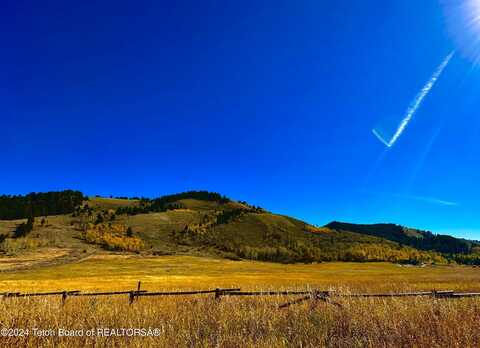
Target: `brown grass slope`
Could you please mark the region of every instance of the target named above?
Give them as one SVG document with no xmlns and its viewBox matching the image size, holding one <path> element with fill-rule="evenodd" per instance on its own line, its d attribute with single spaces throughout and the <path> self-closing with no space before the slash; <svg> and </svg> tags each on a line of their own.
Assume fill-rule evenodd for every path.
<svg viewBox="0 0 480 348">
<path fill-rule="evenodd" d="M 445 262 L 440 256 L 434 253 L 420 252 L 412 248 L 400 246 L 398 243 L 381 238 L 348 231 L 338 231 L 328 228 L 318 228 L 302 221 L 286 216 L 275 214 L 247 204 L 233 201 L 223 203 L 193 199 L 183 199 L 176 202 L 180 208 L 163 212 L 156 212 L 145 214 L 129 215 L 125 214 L 116 216 L 115 222 L 129 226 L 146 244 L 144 252 L 159 254 L 186 254 L 214 256 L 220 256 L 234 259 L 239 258 L 279 262 L 304 262 L 341 260 L 346 261 L 401 261 L 406 262 L 412 260 Z M 92 199 L 98 210 L 105 210 L 112 204 L 104 199 L 100 202 Z M 101 206 L 103 202 L 108 202 L 108 205 Z"/>
<path fill-rule="evenodd" d="M 82 210 L 74 214 L 48 217 L 41 223 L 42 218 L 36 218 L 34 229 L 26 238 L 12 238 L 13 230 L 23 220 L 11 221 L 0 221 L 0 233 L 9 237 L 2 245 L 3 254 L 13 255 L 36 248 L 60 248 L 80 257 L 82 253 L 88 253 L 104 251 L 134 251 L 149 255 L 182 254 L 222 257 L 233 259 L 242 258 L 256 260 L 289 263 L 295 262 L 350 261 L 433 262 L 441 263 L 447 261 L 438 254 L 414 249 L 386 239 L 354 232 L 336 230 L 328 227 L 318 228 L 302 221 L 286 216 L 271 213 L 257 207 L 234 201 L 223 202 L 194 199 L 181 199 L 172 203 L 172 208 L 167 211 L 129 214 L 120 208 L 129 207 L 142 207 L 142 202 L 138 200 L 116 199 L 93 197 L 84 203 L 84 209 L 88 204 L 88 210 Z M 129 243 L 129 238 L 121 234 L 130 227 L 134 238 L 141 240 L 141 248 L 130 249 L 121 247 Z M 95 231 L 96 242 L 85 239 L 85 232 L 90 229 Z M 109 229 L 115 230 L 115 226 L 125 226 L 110 234 Z"/>
</svg>

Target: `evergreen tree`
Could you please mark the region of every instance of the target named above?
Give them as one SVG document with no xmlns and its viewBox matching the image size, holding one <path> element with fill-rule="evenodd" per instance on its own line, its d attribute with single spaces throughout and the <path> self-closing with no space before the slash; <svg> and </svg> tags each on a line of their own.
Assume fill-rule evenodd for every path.
<svg viewBox="0 0 480 348">
<path fill-rule="evenodd" d="M 97 216 L 97 220 L 96 218 L 95 224 L 99 224 L 104 222 L 104 219 L 102 214 L 98 213 Z"/>
<path fill-rule="evenodd" d="M 17 238 L 24 237 L 32 231 L 34 226 L 34 217 L 32 216 L 30 217 L 29 217 L 26 223 L 21 223 L 21 224 L 17 226 L 16 230 L 14 232 L 14 237 Z"/>
<path fill-rule="evenodd" d="M 19 195 L 15 196 L 7 195 L 0 196 L 0 220 L 7 220 L 22 219 L 31 216 L 42 216 L 68 214 L 73 213 L 76 207 L 80 205 L 85 199 L 82 193 L 78 191 L 66 190 L 65 191 L 40 193 L 31 193 L 25 196 Z"/>
</svg>

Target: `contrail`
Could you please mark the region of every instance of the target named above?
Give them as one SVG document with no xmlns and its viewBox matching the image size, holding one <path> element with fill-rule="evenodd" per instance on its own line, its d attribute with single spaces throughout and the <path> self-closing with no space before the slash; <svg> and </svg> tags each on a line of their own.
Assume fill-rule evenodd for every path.
<svg viewBox="0 0 480 348">
<path fill-rule="evenodd" d="M 416 96 L 409 106 L 406 112 L 405 116 L 400 123 L 396 131 L 392 137 L 389 141 L 385 140 L 375 129 L 372 130 L 373 134 L 383 143 L 388 147 L 392 147 L 404 131 L 423 101 L 433 87 L 440 76 L 450 61 L 453 56 L 455 52 L 454 51 L 449 54 L 439 66 L 434 73 L 430 79 Z"/>
<path fill-rule="evenodd" d="M 372 129 L 373 134 L 383 143 L 388 147 L 390 147 L 391 146 L 388 141 L 387 141 L 378 133 L 376 129 Z"/>
<path fill-rule="evenodd" d="M 443 200 L 432 197 L 419 196 L 403 194 L 395 194 L 394 196 L 401 198 L 412 199 L 426 202 L 439 205 L 448 206 L 457 206 L 460 204 L 456 202 Z"/>
</svg>

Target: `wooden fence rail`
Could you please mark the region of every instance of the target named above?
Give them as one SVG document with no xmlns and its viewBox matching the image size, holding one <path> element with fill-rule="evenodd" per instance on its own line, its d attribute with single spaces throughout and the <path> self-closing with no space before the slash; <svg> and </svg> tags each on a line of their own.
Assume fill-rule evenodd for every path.
<svg viewBox="0 0 480 348">
<path fill-rule="evenodd" d="M 105 292 L 85 293 L 76 292 L 70 296 L 80 296 L 78 297 L 85 296 L 103 296 L 122 295 L 128 295 L 133 292 L 136 294 L 141 294 L 147 292 L 146 290 L 141 290 L 139 291 L 136 290 L 132 291 L 123 291 Z"/>
<path fill-rule="evenodd" d="M 476 297 L 480 296 L 480 293 L 454 293 L 449 296 L 453 298 L 470 297 Z"/>
<path fill-rule="evenodd" d="M 240 291 L 239 287 L 233 289 L 215 289 L 211 290 L 189 291 L 167 292 L 148 292 L 140 294 L 138 295 L 141 296 L 170 296 L 189 295 L 205 294 L 214 293 L 220 293 L 223 295 L 229 294 L 231 292 L 236 291 Z"/>
<path fill-rule="evenodd" d="M 229 292 L 223 293 L 222 296 L 271 296 L 292 295 L 301 295 L 310 294 L 314 291 L 265 291 L 247 292 L 235 291 L 231 291 Z"/>
<path fill-rule="evenodd" d="M 405 297 L 428 297 L 442 299 L 451 299 L 475 297 L 480 297 L 480 292 L 455 292 L 452 290 L 412 292 L 394 293 L 338 293 L 334 291 L 315 290 L 301 291 L 243 291 L 239 288 L 219 288 L 208 290 L 186 291 L 160 292 L 149 292 L 146 290 L 141 290 L 141 282 L 138 282 L 137 289 L 128 291 L 88 292 L 83 293 L 79 290 L 48 292 L 31 293 L 9 292 L 1 292 L 0 294 L 4 299 L 9 298 L 39 297 L 44 296 L 61 296 L 62 303 L 65 303 L 68 297 L 88 297 L 103 296 L 128 295 L 130 304 L 132 304 L 136 298 L 144 297 L 167 296 L 183 296 L 207 294 L 214 294 L 217 300 L 224 296 L 294 296 L 305 295 L 279 306 L 279 308 L 285 308 L 295 304 L 311 300 L 313 305 L 321 301 L 338 306 L 342 306 L 338 303 L 331 300 L 343 297 L 350 298 L 382 298 Z"/>
<path fill-rule="evenodd" d="M 5 292 L 4 297 L 30 297 L 45 296 L 64 295 L 73 296 L 77 295 L 80 291 L 62 291 L 60 292 L 54 292 L 34 293 L 6 293 Z"/>
<path fill-rule="evenodd" d="M 423 292 L 418 292 L 396 293 L 376 293 L 354 294 L 345 294 L 341 296 L 348 297 L 410 297 L 427 296 L 431 296 L 434 294 L 438 294 L 439 296 L 453 293 L 453 291 L 427 291 Z"/>
</svg>

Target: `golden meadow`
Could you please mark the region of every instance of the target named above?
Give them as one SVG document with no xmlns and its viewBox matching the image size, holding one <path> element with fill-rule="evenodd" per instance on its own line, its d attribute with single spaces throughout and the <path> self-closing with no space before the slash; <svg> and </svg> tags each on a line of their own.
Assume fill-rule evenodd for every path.
<svg viewBox="0 0 480 348">
<path fill-rule="evenodd" d="M 480 318 L 480 299 L 387 298 L 383 299 L 367 298 L 362 299 L 342 298 L 335 299 L 342 307 L 320 302 L 315 305 L 309 301 L 280 310 L 277 306 L 296 297 L 292 296 L 256 297 L 222 297 L 219 302 L 211 295 L 139 298 L 131 306 L 126 295 L 98 298 L 68 298 L 63 306 L 59 296 L 39 298 L 6 298 L 0 302 L 2 328 L 47 329 L 57 333 L 59 329 L 73 330 L 139 328 L 160 330 L 158 336 L 100 336 L 60 337 L 56 335 L 42 337 L 31 334 L 23 337 L 0 337 L 3 346 L 44 346 L 193 347 L 381 347 L 385 346 L 424 347 L 475 347 L 480 345 L 480 335 L 477 329 Z M 80 262 L 21 271 L 0 273 L 1 291 L 24 291 L 80 290 L 84 291 L 107 290 L 134 290 L 138 281 L 142 281 L 142 288 L 147 290 L 202 289 L 237 286 L 245 290 L 312 289 L 335 290 L 339 293 L 354 291 L 373 292 L 394 292 L 412 290 L 437 290 L 480 291 L 480 269 L 466 266 L 443 266 L 409 267 L 385 263 L 325 263 L 308 265 L 300 264 L 289 265 L 188 256 L 147 257 L 105 254 L 92 256 Z"/>
</svg>

